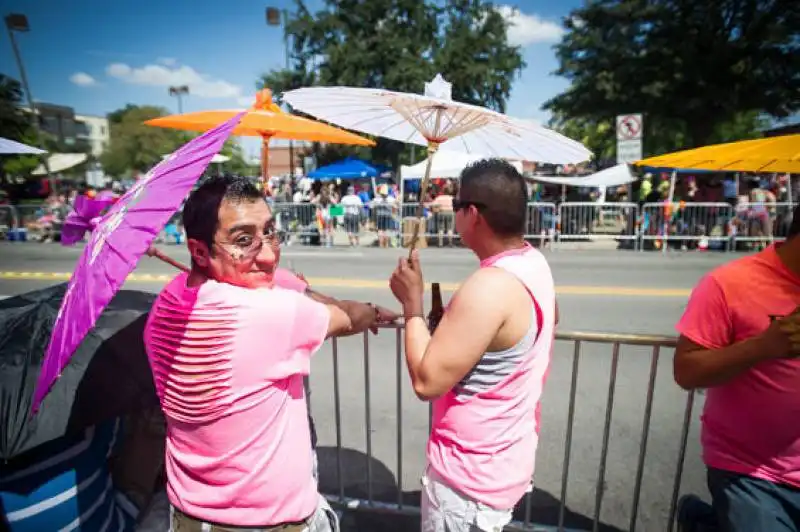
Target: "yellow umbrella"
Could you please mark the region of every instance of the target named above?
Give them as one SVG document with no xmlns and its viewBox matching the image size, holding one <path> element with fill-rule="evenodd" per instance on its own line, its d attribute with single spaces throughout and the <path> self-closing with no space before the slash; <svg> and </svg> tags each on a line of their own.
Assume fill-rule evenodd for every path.
<svg viewBox="0 0 800 532">
<path fill-rule="evenodd" d="M 634 165 L 668 168 L 713 170 L 711 171 L 784 173 L 800 173 L 800 134 L 781 136 L 714 145 L 671 153 L 640 160 Z"/>
<path fill-rule="evenodd" d="M 272 92 L 268 89 L 263 89 L 257 94 L 255 104 L 242 119 L 232 134 L 240 136 L 256 136 L 262 138 L 262 179 L 268 180 L 269 141 L 274 138 L 366 146 L 374 146 L 374 141 L 333 126 L 317 121 L 296 116 L 283 112 L 272 100 Z M 145 124 L 159 127 L 202 132 L 209 130 L 230 119 L 242 110 L 211 110 L 161 117 L 146 121 Z"/>
</svg>

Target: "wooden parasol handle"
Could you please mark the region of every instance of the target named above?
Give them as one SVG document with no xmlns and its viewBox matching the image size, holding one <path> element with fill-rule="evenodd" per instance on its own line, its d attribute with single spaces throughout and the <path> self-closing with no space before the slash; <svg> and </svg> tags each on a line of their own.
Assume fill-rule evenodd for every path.
<svg viewBox="0 0 800 532">
<path fill-rule="evenodd" d="M 430 181 L 430 176 L 433 158 L 439 146 L 438 142 L 429 141 L 427 150 L 428 154 L 426 169 L 420 188 L 416 217 L 416 221 L 412 231 L 412 238 L 409 247 L 409 252 L 408 259 L 410 262 L 413 251 L 416 247 L 418 237 L 424 214 L 424 200 Z M 402 206 L 402 197 L 401 204 Z"/>
<path fill-rule="evenodd" d="M 189 272 L 191 268 L 169 257 L 160 250 L 156 248 L 151 246 L 146 253 L 149 257 L 153 257 L 158 259 L 165 263 L 185 272 Z"/>
</svg>

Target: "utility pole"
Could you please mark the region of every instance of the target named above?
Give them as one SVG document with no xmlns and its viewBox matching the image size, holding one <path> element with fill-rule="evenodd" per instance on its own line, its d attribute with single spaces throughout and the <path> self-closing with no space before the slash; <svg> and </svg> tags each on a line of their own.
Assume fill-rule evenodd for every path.
<svg viewBox="0 0 800 532">
<path fill-rule="evenodd" d="M 15 57 L 20 73 L 21 83 L 26 94 L 31 114 L 36 143 L 41 146 L 43 138 L 41 132 L 38 113 L 34 101 L 18 45 L 15 36 L 15 32 L 28 33 L 30 29 L 27 17 L 23 14 L 13 13 L 5 16 L 5 23 Z M 55 177 L 51 175 L 48 159 L 49 155 L 43 156 L 43 164 L 53 193 L 57 192 Z"/>
<path fill-rule="evenodd" d="M 184 95 L 188 95 L 190 92 L 189 88 L 186 84 L 182 86 L 170 86 L 168 90 L 170 96 L 173 96 L 177 98 L 178 106 L 178 110 L 179 114 L 183 114 L 183 107 L 182 103 Z"/>
<path fill-rule="evenodd" d="M 266 21 L 268 26 L 283 26 L 284 53 L 285 57 L 285 69 L 290 70 L 290 55 L 288 25 L 288 19 L 289 15 L 288 10 L 269 6 L 266 10 Z M 296 165 L 294 155 L 293 142 L 290 138 L 289 143 L 290 178 L 294 180 L 295 169 Z"/>
</svg>

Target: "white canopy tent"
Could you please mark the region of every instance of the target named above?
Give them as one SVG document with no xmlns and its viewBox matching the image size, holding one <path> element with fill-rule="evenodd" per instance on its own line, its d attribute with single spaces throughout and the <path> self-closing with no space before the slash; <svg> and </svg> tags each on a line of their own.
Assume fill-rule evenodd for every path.
<svg viewBox="0 0 800 532">
<path fill-rule="evenodd" d="M 465 167 L 477 161 L 487 158 L 487 156 L 474 154 L 470 154 L 449 150 L 439 150 L 434 157 L 430 174 L 431 178 L 458 178 Z M 427 159 L 412 166 L 402 166 L 400 171 L 402 180 L 423 179 L 427 164 Z M 522 163 L 517 161 L 510 162 L 521 172 L 522 170 Z"/>
<path fill-rule="evenodd" d="M 613 187 L 625 185 L 634 182 L 637 178 L 631 171 L 627 164 L 618 164 L 618 165 L 608 168 L 587 176 L 575 177 L 534 176 L 533 179 L 541 182 L 566 186 L 601 188 Z"/>
<path fill-rule="evenodd" d="M 0 154 L 5 155 L 38 155 L 46 153 L 46 151 L 41 149 L 18 142 L 8 139 L 0 137 Z"/>
<path fill-rule="evenodd" d="M 87 154 L 81 153 L 57 153 L 50 155 L 47 159 L 50 172 L 55 173 L 62 172 L 74 167 L 85 162 L 88 158 Z M 40 164 L 32 173 L 32 175 L 36 176 L 47 175 L 47 170 L 44 164 Z"/>
</svg>

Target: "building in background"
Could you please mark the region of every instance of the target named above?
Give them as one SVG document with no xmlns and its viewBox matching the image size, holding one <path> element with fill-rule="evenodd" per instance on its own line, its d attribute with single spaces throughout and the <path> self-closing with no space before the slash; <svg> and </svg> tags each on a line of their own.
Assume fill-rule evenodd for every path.
<svg viewBox="0 0 800 532">
<path fill-rule="evenodd" d="M 58 144 L 70 151 L 88 153 L 97 158 L 108 145 L 110 138 L 108 120 L 104 117 L 76 114 L 72 107 L 58 105 L 47 103 L 37 102 L 36 109 L 41 130 L 56 140 Z M 30 108 L 26 108 L 26 112 L 30 112 Z"/>
<path fill-rule="evenodd" d="M 91 147 L 91 154 L 95 157 L 99 157 L 107 147 L 110 141 L 110 135 L 108 119 L 105 117 L 90 115 L 74 115 L 76 126 L 76 138 L 87 141 Z"/>
</svg>

